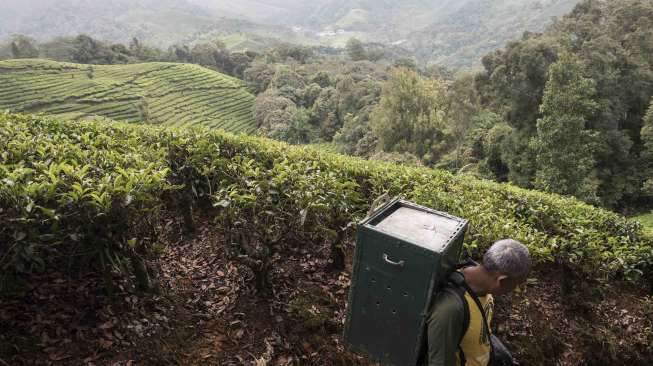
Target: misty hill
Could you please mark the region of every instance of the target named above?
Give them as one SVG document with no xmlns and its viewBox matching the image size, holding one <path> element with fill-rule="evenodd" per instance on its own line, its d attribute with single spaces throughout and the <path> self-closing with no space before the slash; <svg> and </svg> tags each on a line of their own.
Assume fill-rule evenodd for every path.
<svg viewBox="0 0 653 366">
<path fill-rule="evenodd" d="M 507 41 L 519 38 L 524 31 L 538 32 L 543 30 L 554 18 L 568 13 L 579 0 L 318 0 L 309 2 L 290 0 L 240 0 L 235 7 L 230 0 L 188 0 L 199 6 L 206 6 L 221 12 L 231 11 L 235 15 L 255 21 L 295 27 L 316 37 L 319 43 L 334 46 L 343 46 L 350 37 L 358 37 L 365 41 L 399 45 L 415 52 L 418 59 L 455 67 L 471 65 L 478 62 L 481 56 L 504 45 Z"/>
<path fill-rule="evenodd" d="M 252 133 L 256 128 L 252 115 L 254 97 L 245 88 L 239 80 L 196 65 L 168 63 L 151 63 L 124 65 L 93 66 L 42 60 L 13 60 L 0 62 L 0 110 L 35 113 L 40 112 L 74 118 L 88 118 L 100 116 L 112 119 L 168 125 L 199 125 L 224 129 L 228 131 Z"/>
<path fill-rule="evenodd" d="M 555 16 L 560 16 L 570 11 L 579 0 L 317 0 L 313 1 L 287 0 L 243 0 L 236 2 L 228 0 L 107 0 L 38 0 L 27 2 L 16 0 L 5 0 L 0 18 L 0 40 L 18 32 L 42 40 L 60 36 L 71 36 L 83 33 L 109 41 L 125 43 L 133 37 L 157 46 L 164 47 L 173 43 L 220 38 L 234 48 L 259 50 L 273 43 L 271 39 L 297 43 L 343 47 L 352 36 L 368 42 L 377 42 L 404 47 L 414 52 L 420 61 L 440 64 L 452 67 L 466 67 L 477 64 L 482 55 L 504 45 L 507 41 L 519 38 L 524 31 L 542 31 Z M 234 22 L 233 18 L 247 21 Z"/>
<path fill-rule="evenodd" d="M 0 15 L 0 40 L 16 33 L 24 34 L 42 41 L 61 36 L 75 36 L 81 33 L 92 35 L 109 41 L 125 43 L 135 37 L 157 46 L 165 46 L 180 41 L 213 23 L 216 19 L 200 7 L 195 6 L 183 0 L 33 0 L 26 1 L 15 0 L 3 0 Z"/>
</svg>

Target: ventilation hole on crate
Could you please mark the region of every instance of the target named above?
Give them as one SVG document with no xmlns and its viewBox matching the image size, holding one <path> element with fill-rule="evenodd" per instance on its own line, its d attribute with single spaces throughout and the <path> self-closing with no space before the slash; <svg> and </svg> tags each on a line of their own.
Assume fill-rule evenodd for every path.
<svg viewBox="0 0 653 366">
<path fill-rule="evenodd" d="M 404 292 L 403 295 L 404 297 L 408 297 L 408 293 L 406 292 Z"/>
<path fill-rule="evenodd" d="M 372 278 L 371 281 L 372 283 L 376 283 L 376 278 Z"/>
<path fill-rule="evenodd" d="M 381 303 L 380 301 L 377 301 L 376 304 L 377 307 L 380 307 Z"/>
<path fill-rule="evenodd" d="M 397 312 L 395 309 L 394 310 L 393 308 L 392 312 L 395 316 Z"/>
<path fill-rule="evenodd" d="M 387 290 L 391 290 L 391 286 L 389 284 L 387 287 Z"/>
</svg>

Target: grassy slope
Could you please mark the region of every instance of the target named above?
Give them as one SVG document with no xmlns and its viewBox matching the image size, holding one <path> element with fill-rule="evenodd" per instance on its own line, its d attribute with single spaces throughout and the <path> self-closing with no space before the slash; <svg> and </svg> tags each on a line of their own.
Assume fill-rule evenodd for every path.
<svg viewBox="0 0 653 366">
<path fill-rule="evenodd" d="M 0 110 L 7 109 L 14 112 L 46 113 L 72 118 L 99 116 L 131 122 L 143 121 L 162 125 L 200 125 L 213 128 L 223 128 L 231 132 L 253 133 L 256 129 L 252 114 L 254 96 L 247 92 L 239 80 L 196 65 L 167 63 L 151 63 L 127 65 L 92 65 L 92 73 L 89 66 L 69 63 L 62 63 L 46 60 L 12 60 L 0 62 Z"/>
</svg>

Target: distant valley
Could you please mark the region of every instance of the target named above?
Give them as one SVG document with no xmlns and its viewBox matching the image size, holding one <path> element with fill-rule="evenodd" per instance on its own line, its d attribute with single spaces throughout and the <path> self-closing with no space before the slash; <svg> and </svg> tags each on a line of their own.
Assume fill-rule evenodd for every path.
<svg viewBox="0 0 653 366">
<path fill-rule="evenodd" d="M 319 0 L 310 2 L 294 0 L 245 0 L 236 2 L 224 0 L 111 0 L 107 1 L 87 0 L 80 4 L 71 0 L 37 0 L 26 3 L 16 0 L 6 0 L 0 15 L 0 40 L 19 33 L 41 40 L 87 33 L 112 42 L 127 42 L 133 37 L 158 47 L 166 47 L 172 44 L 219 38 L 233 49 L 259 51 L 280 41 L 298 44 L 343 47 L 350 38 L 355 37 L 365 42 L 375 42 L 402 47 L 421 64 L 437 64 L 453 68 L 478 66 L 482 55 L 500 47 L 510 40 L 518 39 L 524 31 L 538 32 L 543 30 L 554 18 L 569 12 L 579 0 L 463 0 L 459 1 L 447 0 Z"/>
</svg>

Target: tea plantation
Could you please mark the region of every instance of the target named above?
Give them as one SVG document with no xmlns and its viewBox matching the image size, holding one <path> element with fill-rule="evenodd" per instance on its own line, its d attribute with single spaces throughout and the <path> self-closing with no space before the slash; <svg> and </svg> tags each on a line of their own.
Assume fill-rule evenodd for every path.
<svg viewBox="0 0 653 366">
<path fill-rule="evenodd" d="M 99 116 L 121 121 L 178 126 L 197 125 L 213 128 L 221 128 L 234 133 L 253 133 L 256 129 L 252 114 L 254 96 L 247 91 L 241 81 L 196 65 L 169 63 L 151 63 L 124 65 L 83 65 L 34 59 L 0 61 L 0 109 L 15 112 L 44 113 L 57 115 L 70 119 L 80 119 Z"/>
<path fill-rule="evenodd" d="M 9 244 L 0 248 L 1 267 L 5 276 L 56 265 L 56 258 L 74 258 L 85 266 L 97 263 L 105 267 L 121 267 L 123 261 L 139 261 L 152 255 L 156 241 L 157 219 L 165 211 L 192 219 L 194 209 L 215 206 L 217 213 L 210 211 L 226 234 L 250 235 L 238 241 L 254 240 L 271 247 L 252 256 L 261 261 L 288 246 L 303 243 L 333 241 L 335 252 L 343 238 L 351 233 L 349 224 L 363 217 L 372 201 L 381 194 L 402 195 L 418 203 L 470 219 L 472 226 L 466 238 L 467 249 L 476 254 L 498 238 L 512 237 L 527 243 L 537 263 L 555 263 L 574 270 L 580 278 L 636 278 L 649 274 L 653 260 L 652 238 L 644 232 L 640 223 L 575 200 L 424 168 L 411 168 L 336 155 L 308 147 L 292 147 L 279 142 L 203 129 L 176 129 L 93 122 L 72 122 L 30 115 L 2 114 L 0 118 L 0 242 Z"/>
<path fill-rule="evenodd" d="M 537 265 L 526 288 L 498 307 L 516 353 L 529 364 L 546 364 L 553 353 L 574 352 L 582 364 L 616 364 L 613 360 L 626 360 L 621 364 L 650 364 L 650 297 L 646 294 L 653 270 L 653 236 L 641 223 L 575 200 L 429 169 L 362 160 L 331 153 L 320 147 L 294 147 L 275 141 L 203 128 L 174 128 L 99 121 L 73 121 L 36 115 L 0 113 L 0 306 L 0 325 L 15 332 L 0 335 L 0 344 L 23 346 L 0 348 L 0 359 L 46 358 L 80 364 L 102 339 L 131 339 L 139 357 L 153 357 L 151 364 L 171 364 L 170 357 L 185 357 L 190 365 L 209 356 L 228 360 L 246 344 L 263 341 L 271 328 L 282 322 L 305 325 L 284 332 L 284 339 L 310 339 L 303 332 L 320 335 L 315 344 L 329 343 L 336 357 L 346 357 L 332 339 L 341 334 L 348 284 L 344 259 L 351 259 L 355 225 L 379 196 L 403 195 L 409 200 L 469 219 L 472 225 L 465 239 L 466 249 L 476 258 L 496 239 L 511 237 L 527 244 Z M 209 311 L 225 324 L 264 322 L 259 325 L 233 329 L 234 348 L 222 349 L 208 328 L 203 330 L 198 342 L 210 341 L 212 353 L 196 356 L 191 342 L 161 338 L 160 346 L 144 345 L 142 333 L 129 329 L 135 318 L 162 319 L 144 308 L 169 309 L 166 320 L 188 313 L 187 304 L 194 304 L 192 314 Z M 39 320 L 40 312 L 47 298 L 48 311 L 69 323 L 81 302 L 71 294 L 112 304 L 119 297 L 142 303 L 138 311 L 103 312 L 94 337 L 73 335 L 77 328 Z M 39 356 L 29 350 L 47 330 L 75 340 L 64 350 L 45 346 Z M 266 298 L 285 305 L 266 320 L 258 320 Z M 149 297 L 148 292 L 169 291 L 179 303 L 171 307 L 158 296 Z M 308 364 L 358 365 L 349 359 Z M 189 316 L 171 325 L 177 330 L 188 329 Z M 106 327 L 119 327 L 120 337 L 106 334 Z M 302 300 L 308 310 L 320 306 L 320 314 L 303 313 Z M 577 329 L 591 320 L 594 328 L 588 332 Z M 105 342 L 113 351 L 129 353 Z M 324 324 L 323 328 L 307 328 L 310 324 Z M 146 299 L 159 299 L 156 308 Z M 596 353 L 596 349 L 614 350 L 610 353 Z"/>
</svg>

